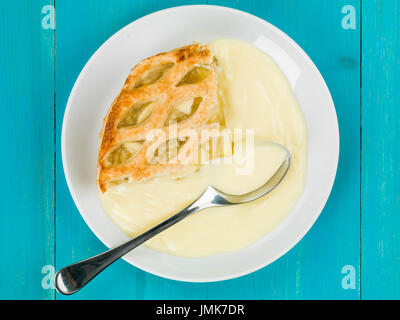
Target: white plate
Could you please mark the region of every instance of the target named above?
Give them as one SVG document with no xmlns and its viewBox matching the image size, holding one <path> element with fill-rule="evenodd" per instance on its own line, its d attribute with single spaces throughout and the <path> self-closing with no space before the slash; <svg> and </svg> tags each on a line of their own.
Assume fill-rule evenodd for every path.
<svg viewBox="0 0 400 320">
<path fill-rule="evenodd" d="M 336 113 L 329 91 L 319 71 L 303 50 L 284 33 L 265 21 L 247 13 L 229 8 L 203 5 L 178 7 L 160 11 L 144 17 L 130 24 L 118 32 L 102 45 L 89 61 L 81 73 L 71 93 L 65 112 L 62 131 L 62 157 L 66 180 L 75 203 L 85 221 L 100 240 L 109 247 L 117 245 L 127 240 L 127 236 L 112 222 L 104 212 L 99 202 L 95 180 L 99 134 L 103 119 L 114 98 L 119 92 L 131 68 L 143 58 L 197 41 L 207 42 L 224 37 L 239 39 L 251 43 L 274 58 L 289 80 L 304 115 L 308 130 L 308 167 L 305 190 L 291 214 L 275 229 L 253 245 L 239 251 L 200 258 L 182 258 L 154 251 L 142 246 L 129 253 L 124 259 L 133 265 L 153 274 L 176 280 L 198 282 L 216 281 L 238 277 L 262 268 L 280 257 L 293 247 L 307 232 L 320 214 L 329 196 L 336 173 L 339 150 L 339 137 Z"/>
</svg>

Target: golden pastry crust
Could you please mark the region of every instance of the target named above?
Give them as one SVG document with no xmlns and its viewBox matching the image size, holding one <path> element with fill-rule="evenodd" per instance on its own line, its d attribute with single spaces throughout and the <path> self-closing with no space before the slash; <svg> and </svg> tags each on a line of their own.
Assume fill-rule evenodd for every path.
<svg viewBox="0 0 400 320">
<path fill-rule="evenodd" d="M 188 138 L 187 129 L 193 129 L 196 133 L 205 128 L 219 128 L 219 122 L 213 120 L 218 111 L 216 77 L 213 61 L 214 57 L 208 45 L 201 45 L 197 43 L 165 53 L 161 53 L 142 61 L 132 69 L 119 95 L 114 101 L 105 118 L 100 135 L 101 141 L 99 152 L 97 170 L 97 182 L 102 192 L 106 191 L 109 184 L 124 181 L 134 182 L 176 172 L 182 169 L 188 163 L 152 163 L 148 155 L 157 153 L 157 145 L 165 144 L 167 140 L 177 138 L 185 138 L 182 143 L 186 148 L 179 148 L 179 153 L 193 154 L 202 142 L 200 135 Z M 184 120 L 175 124 L 177 131 L 171 135 L 171 126 L 167 122 L 171 117 L 172 108 L 177 102 L 192 99 L 192 112 Z M 149 139 L 149 133 L 158 130 L 157 143 Z"/>
</svg>

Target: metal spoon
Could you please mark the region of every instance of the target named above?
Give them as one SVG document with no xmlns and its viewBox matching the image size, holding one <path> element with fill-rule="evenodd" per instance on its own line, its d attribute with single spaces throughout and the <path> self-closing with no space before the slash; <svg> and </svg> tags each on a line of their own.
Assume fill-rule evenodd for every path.
<svg viewBox="0 0 400 320">
<path fill-rule="evenodd" d="M 181 211 L 137 237 L 121 245 L 93 257 L 71 265 L 60 270 L 55 276 L 55 286 L 58 291 L 65 295 L 70 295 L 77 292 L 102 271 L 114 262 L 132 250 L 156 235 L 189 216 L 199 211 L 207 208 L 214 207 L 242 204 L 253 201 L 271 192 L 283 179 L 286 175 L 289 169 L 291 161 L 291 157 L 290 153 L 285 147 L 281 146 L 286 152 L 285 158 L 279 168 L 275 173 L 264 185 L 257 189 L 248 193 L 240 195 L 231 195 L 221 191 L 211 186 L 207 187 L 203 194 L 197 199 Z"/>
</svg>

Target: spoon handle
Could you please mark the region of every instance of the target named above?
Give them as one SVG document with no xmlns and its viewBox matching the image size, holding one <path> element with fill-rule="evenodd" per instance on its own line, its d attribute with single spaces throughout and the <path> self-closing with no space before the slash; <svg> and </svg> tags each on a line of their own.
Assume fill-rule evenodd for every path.
<svg viewBox="0 0 400 320">
<path fill-rule="evenodd" d="M 138 246 L 142 244 L 151 238 L 187 217 L 192 214 L 205 208 L 211 206 L 206 204 L 202 200 L 206 192 L 196 200 L 181 211 L 173 216 L 135 238 L 121 245 L 93 257 L 71 265 L 64 268 L 57 272 L 55 276 L 55 285 L 57 290 L 61 293 L 67 295 L 73 294 L 82 288 L 102 271 L 114 262 Z"/>
</svg>

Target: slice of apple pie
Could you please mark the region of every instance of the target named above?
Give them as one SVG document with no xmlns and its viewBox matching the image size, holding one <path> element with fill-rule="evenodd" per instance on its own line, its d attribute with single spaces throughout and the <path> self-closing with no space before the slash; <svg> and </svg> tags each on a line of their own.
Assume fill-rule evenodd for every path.
<svg viewBox="0 0 400 320">
<path fill-rule="evenodd" d="M 109 186 L 125 182 L 137 182 L 142 180 L 175 173 L 200 165 L 202 161 L 199 150 L 205 150 L 210 158 L 220 157 L 219 149 L 215 147 L 215 138 L 225 124 L 221 104 L 217 102 L 216 61 L 209 46 L 196 43 L 191 45 L 145 59 L 132 69 L 119 95 L 114 101 L 105 118 L 100 136 L 101 140 L 98 159 L 97 182 L 102 192 L 106 191 Z"/>
</svg>

